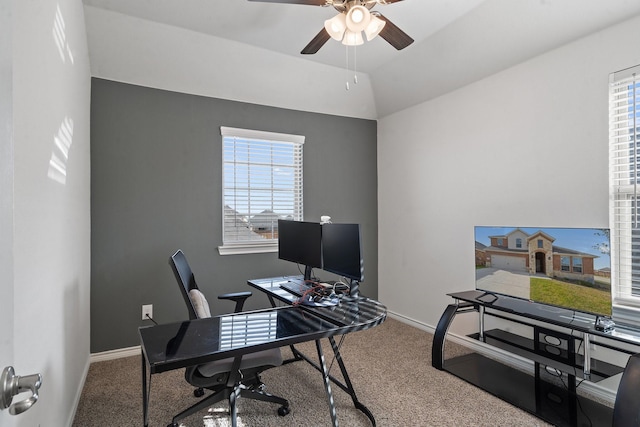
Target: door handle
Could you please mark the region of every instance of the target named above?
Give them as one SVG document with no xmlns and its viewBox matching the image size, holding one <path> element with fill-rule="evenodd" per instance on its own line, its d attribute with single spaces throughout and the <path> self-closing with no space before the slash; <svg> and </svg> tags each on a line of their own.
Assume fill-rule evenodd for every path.
<svg viewBox="0 0 640 427">
<path fill-rule="evenodd" d="M 35 374 L 21 377 L 16 375 L 12 366 L 5 367 L 0 378 L 0 410 L 9 408 L 10 415 L 17 415 L 27 410 L 37 402 L 38 398 L 38 391 L 42 384 L 42 378 L 40 374 Z M 27 391 L 31 391 L 31 397 L 13 404 L 11 404 L 14 396 Z"/>
</svg>

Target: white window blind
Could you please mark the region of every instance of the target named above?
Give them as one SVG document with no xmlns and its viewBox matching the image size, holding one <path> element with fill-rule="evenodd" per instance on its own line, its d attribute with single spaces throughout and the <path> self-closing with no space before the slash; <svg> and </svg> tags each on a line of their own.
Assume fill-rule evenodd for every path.
<svg viewBox="0 0 640 427">
<path fill-rule="evenodd" d="M 638 135 L 640 123 L 640 66 L 610 74 L 609 105 L 609 145 L 610 177 L 610 219 L 611 237 L 612 281 L 614 317 L 624 322 L 633 323 L 640 323 L 640 217 L 638 213 L 638 201 L 640 194 L 640 149 Z"/>
<path fill-rule="evenodd" d="M 277 251 L 277 219 L 303 220 L 303 150 L 304 136 L 259 131 L 226 127 L 221 127 L 223 156 L 223 244 L 219 249 L 221 254 L 268 252 Z"/>
</svg>

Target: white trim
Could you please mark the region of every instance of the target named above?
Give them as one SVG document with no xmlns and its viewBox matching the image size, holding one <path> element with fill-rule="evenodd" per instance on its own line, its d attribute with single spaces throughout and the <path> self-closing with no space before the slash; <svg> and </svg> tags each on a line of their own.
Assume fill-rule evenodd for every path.
<svg viewBox="0 0 640 427">
<path fill-rule="evenodd" d="M 304 144 L 305 140 L 305 136 L 301 135 L 288 134 L 271 132 L 245 129 L 222 126 L 220 128 L 221 136 L 232 136 L 252 139 L 285 142 L 290 142 Z"/>
<path fill-rule="evenodd" d="M 141 347 L 139 346 L 117 349 L 96 353 L 92 353 L 90 356 L 90 363 L 119 359 L 120 358 L 135 356 L 139 356 L 141 353 Z"/>
<path fill-rule="evenodd" d="M 447 334 L 448 341 L 467 347 L 473 351 L 491 358 L 510 366 L 523 371 L 532 373 L 534 369 L 534 362 L 528 359 L 486 344 L 472 338 L 452 333 Z M 617 388 L 614 390 L 589 381 L 585 381 L 580 384 L 579 389 L 612 405 L 615 403 Z M 435 333 L 435 327 L 405 316 L 392 312 L 388 312 L 388 316 L 409 325 L 433 334 Z M 576 377 L 577 381 L 581 379 Z"/>
<path fill-rule="evenodd" d="M 70 416 L 67 423 L 68 426 L 72 426 L 76 415 L 79 404 L 86 381 L 91 361 L 90 362 L 90 358 L 87 358 L 87 361 L 83 370 L 80 383 L 78 388 L 74 399 L 73 406 L 70 412 Z"/>
<path fill-rule="evenodd" d="M 278 243 L 276 242 L 266 244 L 255 243 L 239 244 L 230 244 L 218 246 L 218 250 L 220 255 L 235 255 L 242 254 L 265 253 L 269 253 L 278 252 Z"/>
<path fill-rule="evenodd" d="M 617 298 L 613 302 L 613 318 L 618 324 L 627 325 L 633 328 L 638 328 L 640 325 L 640 307 L 637 307 L 638 300 Z"/>
<path fill-rule="evenodd" d="M 388 311 L 387 314 L 390 317 L 409 325 L 433 334 L 435 333 L 435 327 L 432 326 L 419 321 L 394 312 Z"/>
<path fill-rule="evenodd" d="M 448 341 L 467 347 L 476 352 L 498 360 L 517 369 L 529 372 L 533 371 L 534 362 L 530 360 L 486 344 L 472 338 L 448 332 L 447 335 Z M 435 327 L 396 313 L 387 312 L 389 316 L 395 319 L 433 334 L 435 333 Z"/>
</svg>

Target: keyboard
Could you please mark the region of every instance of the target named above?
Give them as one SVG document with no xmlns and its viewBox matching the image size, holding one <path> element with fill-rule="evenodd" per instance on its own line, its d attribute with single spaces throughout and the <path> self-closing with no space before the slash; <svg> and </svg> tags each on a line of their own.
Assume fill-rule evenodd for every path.
<svg viewBox="0 0 640 427">
<path fill-rule="evenodd" d="M 286 282 L 280 285 L 280 287 L 295 296 L 300 297 L 305 293 L 311 289 L 311 286 L 307 284 L 303 281 L 299 281 L 295 280 L 297 281 L 292 281 Z"/>
<path fill-rule="evenodd" d="M 309 306 L 321 307 L 325 307 L 337 305 L 339 302 L 339 298 L 335 296 L 331 297 L 322 295 L 322 290 L 316 291 L 310 291 L 314 286 L 302 281 L 290 281 L 279 285 L 281 286 L 279 287 L 296 296 L 299 298 L 298 303 Z"/>
</svg>

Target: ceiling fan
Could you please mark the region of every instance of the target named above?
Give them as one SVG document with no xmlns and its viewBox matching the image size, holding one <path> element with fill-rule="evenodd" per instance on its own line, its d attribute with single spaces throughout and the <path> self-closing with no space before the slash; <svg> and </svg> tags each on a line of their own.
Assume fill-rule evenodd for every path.
<svg viewBox="0 0 640 427">
<path fill-rule="evenodd" d="M 380 13 L 376 11 L 369 12 L 376 4 L 387 5 L 403 0 L 248 0 L 253 1 L 275 3 L 283 3 L 320 6 L 331 6 L 340 13 L 333 18 L 325 21 L 325 26 L 304 48 L 300 53 L 305 54 L 314 54 L 331 38 L 340 41 L 345 45 L 352 46 L 364 44 L 362 33 L 364 30 L 367 40 L 372 40 L 377 34 L 398 50 L 404 49 L 411 44 L 414 40 Z"/>
</svg>

